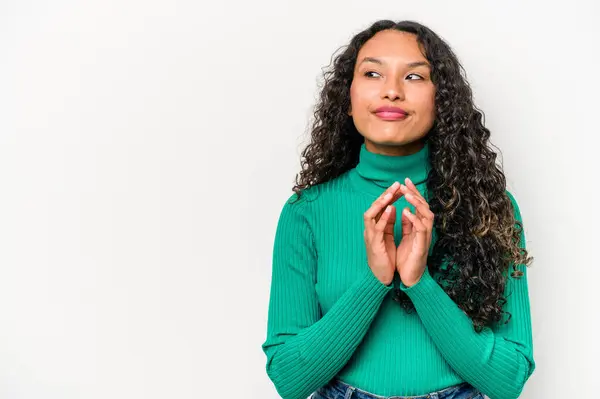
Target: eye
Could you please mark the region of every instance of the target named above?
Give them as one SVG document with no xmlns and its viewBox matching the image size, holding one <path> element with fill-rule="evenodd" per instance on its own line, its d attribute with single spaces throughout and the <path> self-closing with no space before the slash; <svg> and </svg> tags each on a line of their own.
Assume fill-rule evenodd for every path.
<svg viewBox="0 0 600 399">
<path fill-rule="evenodd" d="M 424 78 L 419 75 L 412 73 L 407 76 L 416 76 L 420 79 L 423 80 Z M 408 79 L 411 80 L 416 80 L 414 79 Z"/>
<path fill-rule="evenodd" d="M 367 74 L 373 73 L 378 74 L 377 72 L 373 71 L 368 71 L 366 72 L 362 75 L 369 77 L 371 77 Z"/>
</svg>

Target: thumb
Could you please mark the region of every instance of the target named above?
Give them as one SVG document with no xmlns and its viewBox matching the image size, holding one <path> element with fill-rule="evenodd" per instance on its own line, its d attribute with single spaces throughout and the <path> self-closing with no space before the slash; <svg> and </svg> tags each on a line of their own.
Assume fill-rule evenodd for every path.
<svg viewBox="0 0 600 399">
<path fill-rule="evenodd" d="M 390 209 L 390 213 L 385 227 L 384 232 L 388 234 L 393 234 L 396 220 L 396 207 L 393 205 L 389 205 Z"/>
<path fill-rule="evenodd" d="M 402 226 L 402 235 L 405 236 L 411 234 L 412 230 L 412 223 L 408 217 L 404 214 L 404 210 L 406 210 L 410 213 L 410 209 L 406 206 L 403 211 L 401 216 Z"/>
</svg>

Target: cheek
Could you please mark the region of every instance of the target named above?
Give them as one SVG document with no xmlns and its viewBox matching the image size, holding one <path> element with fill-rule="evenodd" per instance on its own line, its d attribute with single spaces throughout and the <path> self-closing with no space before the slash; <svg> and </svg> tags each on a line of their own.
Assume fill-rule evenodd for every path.
<svg viewBox="0 0 600 399">
<path fill-rule="evenodd" d="M 427 109 L 428 113 L 427 114 L 431 119 L 435 118 L 436 109 L 435 108 L 435 104 L 432 102 L 428 104 L 428 108 Z"/>
<path fill-rule="evenodd" d="M 350 98 L 353 104 L 354 103 L 359 103 L 361 102 L 361 98 L 364 97 L 364 88 L 360 88 L 360 84 L 353 83 L 350 88 Z"/>
<path fill-rule="evenodd" d="M 357 85 L 353 85 L 350 89 L 350 99 L 352 111 L 353 115 L 358 118 L 363 117 L 365 113 L 368 108 L 368 96 L 365 92 L 364 88 L 362 88 Z"/>
<path fill-rule="evenodd" d="M 351 104 L 354 104 L 356 101 L 356 87 L 353 83 L 350 87 L 350 91 L 349 92 L 350 96 L 350 100 Z"/>
<path fill-rule="evenodd" d="M 421 94 L 419 103 L 420 113 L 427 120 L 435 118 L 435 93 L 433 89 Z"/>
</svg>

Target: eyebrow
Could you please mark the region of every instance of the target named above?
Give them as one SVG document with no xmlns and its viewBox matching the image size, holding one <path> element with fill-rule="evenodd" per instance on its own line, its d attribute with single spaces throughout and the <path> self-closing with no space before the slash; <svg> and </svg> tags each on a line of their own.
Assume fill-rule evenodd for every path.
<svg viewBox="0 0 600 399">
<path fill-rule="evenodd" d="M 425 61 L 414 61 L 416 62 L 412 62 L 405 64 L 410 68 L 415 68 L 413 67 L 423 66 L 430 67 L 429 63 Z M 377 63 L 375 64 L 383 65 L 384 63 L 383 61 L 377 58 L 371 57 L 364 57 L 361 62 L 360 64 L 367 62 Z"/>
</svg>

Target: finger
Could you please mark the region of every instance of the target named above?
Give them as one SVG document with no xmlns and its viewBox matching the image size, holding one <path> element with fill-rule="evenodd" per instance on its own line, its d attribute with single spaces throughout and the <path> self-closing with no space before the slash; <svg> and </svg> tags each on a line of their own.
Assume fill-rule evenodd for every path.
<svg viewBox="0 0 600 399">
<path fill-rule="evenodd" d="M 419 200 L 411 193 L 407 193 L 405 196 L 408 202 L 414 205 L 416 212 L 416 216 L 421 220 L 428 225 L 431 222 L 433 222 L 434 215 L 427 204 Z"/>
<path fill-rule="evenodd" d="M 404 195 L 408 202 L 414 205 L 422 204 L 423 202 L 420 197 L 414 194 L 414 193 L 411 189 L 404 185 L 401 186 L 401 191 L 403 191 Z"/>
<path fill-rule="evenodd" d="M 399 188 L 401 184 L 397 181 L 396 181 L 386 189 L 378 198 L 379 199 L 383 198 L 386 194 L 391 193 L 393 194 Z"/>
<path fill-rule="evenodd" d="M 394 232 L 396 220 L 396 207 L 393 205 L 388 205 L 391 207 L 391 211 L 386 225 L 384 229 L 384 234 L 388 234 L 392 236 L 392 238 L 394 236 Z"/>
<path fill-rule="evenodd" d="M 379 221 L 387 206 L 390 206 L 387 204 L 391 204 L 394 194 L 388 193 L 387 194 L 371 206 L 370 210 L 372 213 L 365 217 L 370 220 L 370 224 L 368 220 L 364 220 L 366 224 L 376 225 Z"/>
<path fill-rule="evenodd" d="M 403 237 L 406 236 L 410 235 L 412 232 L 412 226 L 413 226 L 412 222 L 408 217 L 405 212 L 410 212 L 409 207 L 408 209 L 407 207 L 403 209 L 401 221 L 402 225 L 402 233 Z"/>
<path fill-rule="evenodd" d="M 422 235 L 427 236 L 428 230 L 427 228 L 421 221 L 417 216 L 410 212 L 409 208 L 405 208 L 402 215 L 406 215 L 408 219 L 412 222 L 412 228 L 416 231 L 417 235 Z"/>
<path fill-rule="evenodd" d="M 426 199 L 425 199 L 414 184 L 410 178 L 406 177 L 405 180 L 406 186 L 418 196 L 423 202 L 427 203 Z"/>
<path fill-rule="evenodd" d="M 428 250 L 429 246 L 428 245 L 428 241 L 429 231 L 419 219 L 415 214 L 415 219 L 414 219 L 417 223 L 421 223 L 421 227 L 417 228 L 417 233 L 415 239 L 416 247 L 418 248 L 417 253 L 420 254 Z"/>
<path fill-rule="evenodd" d="M 393 199 L 392 197 L 392 203 L 394 202 L 403 196 L 404 194 L 400 188 L 401 184 L 399 182 L 398 188 L 395 193 Z"/>
<path fill-rule="evenodd" d="M 394 183 L 394 184 L 384 191 L 380 197 L 372 203 L 371 207 L 364 213 L 364 218 L 367 225 L 372 224 L 372 222 L 382 211 L 386 205 L 390 204 L 400 185 L 399 181 Z"/>
<path fill-rule="evenodd" d="M 417 188 L 408 177 L 404 180 L 408 185 L 401 185 L 401 190 L 407 191 L 407 201 L 409 193 L 414 199 L 414 201 L 410 201 L 415 207 L 416 213 L 415 211 L 416 216 L 428 226 L 433 227 L 433 223 L 434 215 L 431 211 L 429 205 Z"/>
<path fill-rule="evenodd" d="M 391 206 L 392 206 L 392 213 L 391 217 L 393 217 L 394 219 L 392 220 L 395 220 L 395 208 L 392 204 L 394 204 L 398 199 L 404 195 L 399 189 L 399 184 L 398 187 L 397 191 L 393 194 L 392 198 L 388 201 L 388 205 L 385 206 Z M 381 212 L 376 216 L 375 220 L 378 221 L 381 215 L 385 210 L 385 207 L 381 210 Z"/>
<path fill-rule="evenodd" d="M 393 206 L 389 205 L 384 209 L 384 210 L 375 226 L 375 229 L 377 233 L 383 233 L 384 230 L 387 225 L 393 210 Z"/>
<path fill-rule="evenodd" d="M 381 194 L 372 204 L 373 205 L 378 201 L 384 200 L 387 196 L 388 199 L 389 197 L 390 192 L 393 196 L 396 193 L 399 188 L 401 184 L 400 183 L 396 181 Z"/>
<path fill-rule="evenodd" d="M 393 212 L 392 216 L 395 218 L 395 207 L 393 207 L 393 205 L 398 199 L 404 195 L 399 189 L 393 194 L 393 195 L 391 199 L 388 201 L 388 205 L 386 206 L 392 206 Z M 385 211 L 385 207 L 384 210 L 383 208 L 381 212 L 383 212 Z"/>
<path fill-rule="evenodd" d="M 411 233 L 415 231 L 415 242 L 419 252 L 423 252 L 427 250 L 428 246 L 428 237 L 429 233 L 423 224 L 416 216 L 417 215 L 412 214 L 408 208 L 405 208 L 403 215 L 403 219 L 405 218 L 409 219 L 412 225 L 411 229 Z"/>
</svg>

